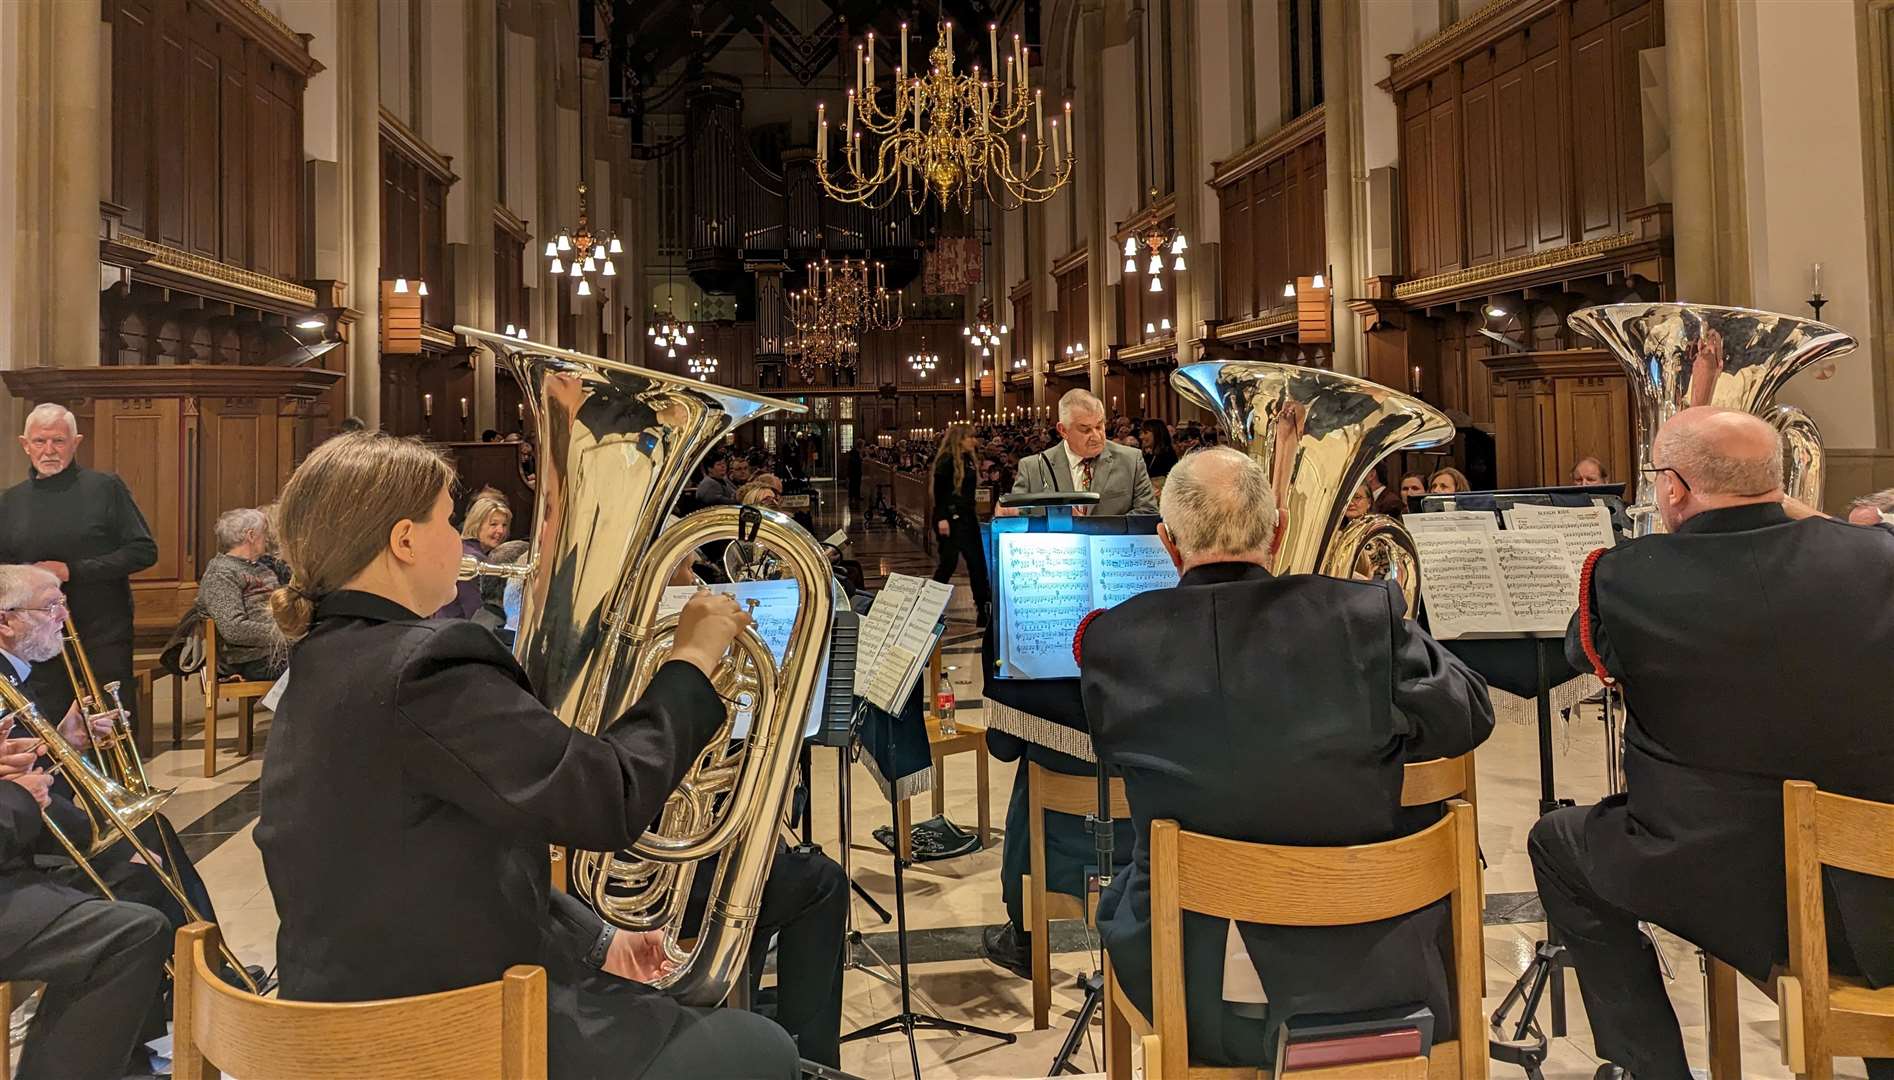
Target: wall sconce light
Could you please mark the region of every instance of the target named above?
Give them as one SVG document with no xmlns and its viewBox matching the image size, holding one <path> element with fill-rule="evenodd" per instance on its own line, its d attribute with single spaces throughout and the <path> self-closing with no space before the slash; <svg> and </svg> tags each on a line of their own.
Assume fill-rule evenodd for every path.
<svg viewBox="0 0 1894 1080">
<path fill-rule="evenodd" d="M 424 417 L 431 419 L 433 412 L 433 397 L 431 393 L 424 393 L 423 397 Z"/>
<path fill-rule="evenodd" d="M 407 279 L 403 276 L 398 276 L 395 281 L 393 291 L 398 294 L 405 294 L 409 292 L 409 287 Z"/>
</svg>

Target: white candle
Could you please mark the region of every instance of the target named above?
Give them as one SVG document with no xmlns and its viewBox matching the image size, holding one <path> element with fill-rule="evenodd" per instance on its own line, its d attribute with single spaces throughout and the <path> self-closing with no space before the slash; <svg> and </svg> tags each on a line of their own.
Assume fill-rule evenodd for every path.
<svg viewBox="0 0 1894 1080">
<path fill-rule="evenodd" d="M 991 70 L 998 71 L 997 38 L 997 24 L 989 22 L 989 65 Z"/>
<path fill-rule="evenodd" d="M 1072 123 L 1072 104 L 1069 100 L 1064 103 L 1064 108 L 1066 143 L 1065 149 L 1067 158 L 1071 158 L 1073 154 L 1073 139 L 1074 131 Z"/>
<path fill-rule="evenodd" d="M 1007 107 L 1009 111 L 1013 106 L 1016 98 L 1015 67 L 1014 57 L 1008 56 L 1006 64 L 1005 84 L 1007 99 Z"/>
<path fill-rule="evenodd" d="M 848 131 L 851 143 L 854 137 L 853 121 L 855 104 L 855 91 L 850 91 L 847 96 L 845 127 Z"/>
<path fill-rule="evenodd" d="M 1822 263 L 1814 262 L 1811 269 L 1811 294 L 1815 296 L 1822 296 Z"/>
<path fill-rule="evenodd" d="M 463 419 L 467 419 L 469 415 L 469 400 L 465 397 L 460 397 L 460 414 Z"/>
<path fill-rule="evenodd" d="M 866 50 L 866 76 L 867 86 L 872 94 L 875 83 L 875 52 L 874 48 L 875 36 L 871 30 L 867 35 Z"/>
<path fill-rule="evenodd" d="M 858 43 L 856 55 L 855 75 L 856 89 L 859 93 L 863 86 L 863 60 L 864 50 L 862 45 Z"/>
<path fill-rule="evenodd" d="M 819 103 L 818 108 L 819 131 L 818 138 L 818 161 L 825 164 L 827 156 L 827 136 L 826 103 Z"/>
<path fill-rule="evenodd" d="M 1013 37 L 1013 55 L 1016 62 L 1015 67 L 1018 73 L 1020 89 L 1023 93 L 1026 77 L 1026 63 L 1023 51 L 1021 36 L 1016 33 Z"/>
<path fill-rule="evenodd" d="M 979 86 L 979 132 L 983 137 L 987 134 L 990 109 L 988 97 L 988 84 L 981 82 Z"/>
<path fill-rule="evenodd" d="M 899 25 L 901 30 L 900 53 L 897 86 L 905 76 L 905 72 L 908 65 L 908 24 L 904 22 Z"/>
<path fill-rule="evenodd" d="M 1035 141 L 1043 145 L 1044 139 L 1042 101 L 1042 91 L 1034 91 Z"/>
<path fill-rule="evenodd" d="M 1061 143 L 1059 133 L 1059 121 L 1056 117 L 1052 122 L 1053 133 L 1052 144 L 1052 166 L 1055 173 L 1059 170 L 1061 157 Z"/>
</svg>

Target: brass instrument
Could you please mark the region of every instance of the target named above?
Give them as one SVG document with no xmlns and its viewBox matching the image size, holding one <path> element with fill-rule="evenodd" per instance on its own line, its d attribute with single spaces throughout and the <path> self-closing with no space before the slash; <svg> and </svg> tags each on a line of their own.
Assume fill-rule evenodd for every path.
<svg viewBox="0 0 1894 1080">
<path fill-rule="evenodd" d="M 150 794 L 153 790 L 146 775 L 120 696 L 120 683 L 116 681 L 101 686 L 87 656 L 70 612 L 66 616 L 61 655 L 74 691 L 75 700 L 87 722 L 85 728 L 100 769 L 127 789 L 137 794 Z M 89 720 L 109 711 L 114 712 L 113 733 L 102 737 L 93 731 Z"/>
<path fill-rule="evenodd" d="M 539 463 L 530 557 L 516 566 L 496 567 L 464 559 L 462 577 L 496 572 L 522 582 L 522 601 L 514 652 L 542 701 L 567 724 L 593 735 L 625 713 L 670 654 L 678 618 L 656 614 L 674 568 L 699 545 L 738 536 L 742 507 L 712 507 L 666 525 L 666 515 L 696 468 L 721 438 L 743 422 L 772 411 L 802 412 L 802 406 L 459 325 L 454 330 L 488 350 L 522 385 L 536 427 Z M 786 516 L 756 508 L 761 513 L 753 543 L 773 553 L 798 585 L 797 614 L 780 668 L 754 630 L 743 632 L 711 681 L 728 703 L 725 726 L 690 769 L 653 827 L 627 852 L 571 852 L 568 884 L 607 920 L 628 930 L 665 930 L 665 948 L 676 967 L 656 984 L 690 1005 L 717 1005 L 741 976 L 790 791 L 804 722 L 809 715 L 833 611 L 830 564 L 818 543 Z M 686 950 L 678 942 L 696 863 L 719 855 L 711 896 L 695 946 Z M 747 736 L 730 740 L 739 713 L 751 717 Z"/>
<path fill-rule="evenodd" d="M 1807 319 L 1752 309 L 1681 303 L 1625 303 L 1584 308 L 1571 314 L 1569 325 L 1602 343 L 1624 366 L 1633 398 L 1639 478 L 1630 514 L 1634 535 L 1663 531 L 1646 475 L 1658 426 L 1685 408 L 1709 404 L 1749 412 L 1773 424 L 1784 442 L 1784 489 L 1793 499 L 1819 507 L 1823 478 L 1824 452 L 1818 428 L 1802 409 L 1773 400 L 1781 387 L 1806 366 L 1853 351 L 1856 339 L 1834 327 Z"/>
<path fill-rule="evenodd" d="M 1372 513 L 1342 527 L 1347 502 L 1377 462 L 1395 451 L 1435 447 L 1453 438 L 1454 426 L 1444 414 L 1418 399 L 1363 379 L 1315 368 L 1270 362 L 1208 361 L 1183 366 L 1171 375 L 1171 385 L 1183 398 L 1214 414 L 1237 449 L 1245 451 L 1267 471 L 1280 514 L 1272 571 L 1276 573 L 1319 573 L 1346 578 L 1365 560 L 1373 577 L 1396 581 L 1413 613 L 1419 593 L 1420 568 L 1412 537 L 1396 520 Z"/>
<path fill-rule="evenodd" d="M 94 824 L 94 835 L 81 844 L 68 837 L 50 814 L 42 814 L 43 825 L 106 899 L 118 899 L 91 862 L 121 840 L 128 842 L 184 910 L 187 922 L 209 922 L 190 900 L 168 855 L 155 854 L 135 830 L 153 817 L 174 792 L 162 789 L 133 792 L 105 773 L 67 743 L 64 737 L 15 686 L 0 678 L 0 704 L 7 713 L 0 721 L 0 731 L 10 731 L 15 723 L 22 724 L 41 744 L 53 763 L 48 772 L 63 775 L 75 792 L 75 799 Z M 252 994 L 260 990 L 241 962 L 227 946 L 222 946 L 223 955 Z"/>
</svg>

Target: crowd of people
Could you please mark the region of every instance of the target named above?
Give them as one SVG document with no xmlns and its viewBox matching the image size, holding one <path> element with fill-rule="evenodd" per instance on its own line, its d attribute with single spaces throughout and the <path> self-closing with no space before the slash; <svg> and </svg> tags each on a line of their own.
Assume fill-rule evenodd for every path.
<svg viewBox="0 0 1894 1080">
<path fill-rule="evenodd" d="M 457 513 L 454 466 L 421 443 L 358 431 L 329 440 L 299 466 L 278 504 L 220 513 L 196 611 L 218 627 L 220 677 L 272 679 L 294 664 L 272 724 L 257 841 L 282 919 L 278 945 L 285 999 L 343 1001 L 426 993 L 493 979 L 517 962 L 547 967 L 552 1074 L 796 1076 L 798 1057 L 837 1064 L 847 881 L 820 849 L 778 847 L 757 916 L 752 979 L 776 939 L 775 1017 L 686 1007 L 650 987 L 670 963 L 655 937 L 616 930 L 548 884 L 547 845 L 622 850 L 647 827 L 726 718 L 710 677 L 750 617 L 729 597 L 701 590 L 680 612 L 672 655 L 620 719 L 586 735 L 546 709 L 494 630 L 509 622 L 502 588 L 458 582 L 463 557 L 501 564 L 526 555 L 507 496 L 480 488 Z M 1758 978 L 1787 955 L 1780 788 L 1789 777 L 1860 798 L 1894 802 L 1894 738 L 1876 694 L 1879 659 L 1894 649 L 1894 489 L 1854 499 L 1845 524 L 1785 497 L 1777 435 L 1756 417 L 1705 406 L 1667 420 L 1653 444 L 1654 505 L 1668 532 L 1624 542 L 1601 557 L 1566 637 L 1568 659 L 1624 688 L 1626 793 L 1542 817 L 1527 844 L 1546 914 L 1574 962 L 1598 1054 L 1646 1080 L 1687 1078 L 1680 1034 L 1640 920 L 1656 921 Z M 1278 504 L 1262 466 L 1195 426 L 1108 419 L 1096 396 L 1071 392 L 1052 425 L 952 426 L 937 444 L 874 448 L 931 467 L 942 577 L 984 565 L 974 511 L 976 483 L 1023 494 L 1091 492 L 1098 514 L 1151 514 L 1182 583 L 1135 597 L 1082 628 L 1078 690 L 1098 758 L 1122 768 L 1133 813 L 1116 842 L 1127 868 L 1099 903 L 1100 930 L 1125 993 L 1150 1008 L 1149 823 L 1160 816 L 1221 836 L 1281 843 L 1371 843 L 1415 824 L 1396 802 L 1402 760 L 1468 752 L 1492 729 L 1485 682 L 1411 620 L 1385 584 L 1270 572 Z M 133 1069 L 168 1017 L 163 962 L 190 912 L 215 920 L 214 900 L 162 814 L 140 825 L 137 838 L 174 873 L 188 908 L 123 844 L 103 850 L 86 874 L 49 841 L 49 828 L 89 830 L 83 792 L 49 772 L 42 742 L 0 731 L 0 974 L 47 984 L 17 1074 L 111 1080 Z M 130 678 L 131 575 L 155 562 L 158 548 L 123 480 L 78 464 L 79 424 L 63 407 L 32 410 L 21 438 L 33 475 L 0 494 L 0 677 L 57 724 L 57 738 L 81 752 L 112 736 L 120 716 L 83 710 L 59 659 L 71 621 L 104 682 Z M 1282 1015 L 1422 1001 L 1449 1022 L 1438 911 L 1422 911 L 1370 933 L 1243 926 L 1239 937 L 1271 1000 L 1265 1018 L 1217 1002 L 1208 967 L 1190 969 L 1192 1053 L 1208 1062 L 1264 1064 Z M 1856 877 L 1832 884 L 1830 962 L 1879 986 L 1894 982 L 1887 884 Z M 800 464 L 754 450 L 716 456 L 691 494 L 698 505 L 769 504 Z M 1011 971 L 1026 971 L 1020 906 L 1029 795 L 1019 769 L 1000 872 L 1010 920 L 986 934 L 986 953 Z M 1465 476 L 1449 468 L 1361 485 L 1346 513 L 1398 512 L 1406 497 L 1467 491 Z M 1046 821 L 1048 886 L 1067 892 L 1093 838 Z M 996 739 L 993 753 L 1088 776 L 1090 763 Z M 1221 954 L 1224 936 L 1186 927 L 1187 954 Z M 1600 460 L 1576 462 L 1573 484 L 1609 483 Z M 333 767 L 351 759 L 388 764 L 371 774 Z M 1240 671 L 1201 667 L 1231 654 L 1246 658 Z M 1779 590 L 1757 565 L 1795 577 Z M 1839 626 L 1854 648 L 1829 647 Z"/>
</svg>

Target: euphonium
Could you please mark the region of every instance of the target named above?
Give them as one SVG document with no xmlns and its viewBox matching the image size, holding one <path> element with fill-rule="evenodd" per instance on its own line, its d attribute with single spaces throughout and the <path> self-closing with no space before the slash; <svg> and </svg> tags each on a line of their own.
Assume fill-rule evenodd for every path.
<svg viewBox="0 0 1894 1080">
<path fill-rule="evenodd" d="M 1583 308 L 1569 316 L 1570 325 L 1602 343 L 1624 366 L 1633 398 L 1639 474 L 1635 504 L 1630 510 L 1634 532 L 1641 535 L 1664 528 L 1651 500 L 1648 476 L 1657 427 L 1683 409 L 1703 404 L 1750 412 L 1775 425 L 1784 441 L 1784 491 L 1810 506 L 1820 506 L 1824 453 L 1818 427 L 1799 407 L 1774 403 L 1775 395 L 1790 378 L 1808 365 L 1854 350 L 1856 339 L 1836 328 L 1804 318 L 1750 309 L 1681 303 L 1626 303 Z"/>
<path fill-rule="evenodd" d="M 117 897 L 93 866 L 91 861 L 120 841 L 128 843 L 181 906 L 189 922 L 208 922 L 187 895 L 171 858 L 154 852 L 135 831 L 154 816 L 174 792 L 164 789 L 132 791 L 99 769 L 66 742 L 62 735 L 15 686 L 0 678 L 1 733 L 10 732 L 17 722 L 43 744 L 45 754 L 52 759 L 51 773 L 63 775 L 73 789 L 75 802 L 86 812 L 95 830 L 90 838 L 69 838 L 51 814 L 42 814 L 43 825 L 107 900 Z M 237 975 L 253 993 L 260 989 L 227 945 L 221 950 Z"/>
<path fill-rule="evenodd" d="M 99 736 L 87 722 L 85 729 L 98 761 L 99 769 L 134 794 L 148 794 L 152 791 L 120 697 L 120 683 L 115 681 L 101 686 L 87 656 L 72 617 L 69 612 L 66 616 L 62 648 L 62 658 L 72 685 L 75 701 L 87 719 L 109 712 L 114 713 L 113 730 L 109 735 Z"/>
<path fill-rule="evenodd" d="M 1346 504 L 1377 462 L 1395 451 L 1433 447 L 1452 439 L 1454 428 L 1447 416 L 1420 400 L 1366 380 L 1321 369 L 1269 362 L 1211 361 L 1185 365 L 1171 375 L 1172 387 L 1184 398 L 1214 414 L 1233 443 L 1264 467 L 1280 512 L 1273 569 L 1275 573 L 1318 573 L 1347 578 L 1364 558 L 1375 576 L 1397 582 L 1412 613 L 1419 593 L 1419 562 L 1411 537 L 1399 523 L 1383 515 L 1369 514 L 1342 528 Z"/>
<path fill-rule="evenodd" d="M 666 526 L 666 515 L 702 459 L 723 436 L 748 419 L 773 411 L 802 412 L 801 406 L 459 325 L 455 330 L 489 350 L 521 383 L 538 432 L 536 503 L 529 557 L 511 569 L 463 563 L 463 577 L 491 571 L 519 579 L 523 589 L 514 651 L 542 701 L 567 724 L 594 735 L 630 707 L 671 652 L 677 619 L 656 614 L 674 570 L 698 546 L 738 535 L 738 507 L 711 507 Z M 822 548 L 788 517 L 763 510 L 754 542 L 775 553 L 798 586 L 797 616 L 780 667 L 756 632 L 746 630 L 712 680 L 729 708 L 724 728 L 688 772 L 654 826 L 627 852 L 572 852 L 569 885 L 611 923 L 632 930 L 662 929 L 675 969 L 656 984 L 690 1004 L 717 1005 L 741 975 L 786 805 L 831 623 L 830 568 Z M 677 944 L 696 863 L 718 855 L 715 880 L 697 942 L 688 951 Z M 739 713 L 751 716 L 748 735 L 733 742 L 729 735 Z"/>
</svg>

